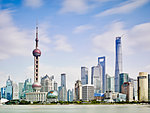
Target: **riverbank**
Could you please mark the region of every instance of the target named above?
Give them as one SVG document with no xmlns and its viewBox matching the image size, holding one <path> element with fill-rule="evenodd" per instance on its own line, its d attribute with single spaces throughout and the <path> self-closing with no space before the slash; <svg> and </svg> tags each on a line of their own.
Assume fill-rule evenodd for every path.
<svg viewBox="0 0 150 113">
<path fill-rule="evenodd" d="M 51 102 L 39 102 L 41 101 L 35 102 L 31 102 L 23 100 L 19 101 L 21 100 L 13 100 L 6 102 L 5 105 L 130 105 L 134 104 L 139 105 L 150 105 L 150 102 L 139 102 L 135 101 L 131 102 L 111 102 L 97 101 L 75 101 L 71 102 L 65 101 Z"/>
</svg>

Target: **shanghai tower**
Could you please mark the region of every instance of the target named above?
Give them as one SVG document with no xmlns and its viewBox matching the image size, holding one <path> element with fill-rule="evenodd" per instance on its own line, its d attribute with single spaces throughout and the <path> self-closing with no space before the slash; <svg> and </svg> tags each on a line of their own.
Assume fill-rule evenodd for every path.
<svg viewBox="0 0 150 113">
<path fill-rule="evenodd" d="M 116 37 L 116 43 L 115 41 L 116 49 L 116 56 L 115 54 L 116 59 L 115 64 L 115 92 L 119 92 L 119 75 L 122 71 L 122 55 L 121 42 L 121 37 Z"/>
</svg>

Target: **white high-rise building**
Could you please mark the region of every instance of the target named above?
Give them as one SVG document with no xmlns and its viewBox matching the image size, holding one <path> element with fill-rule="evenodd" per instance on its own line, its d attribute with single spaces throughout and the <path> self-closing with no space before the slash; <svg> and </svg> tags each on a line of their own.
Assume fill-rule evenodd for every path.
<svg viewBox="0 0 150 113">
<path fill-rule="evenodd" d="M 91 77 L 91 84 L 95 85 L 94 86 L 94 93 L 102 93 L 103 87 L 103 83 L 102 74 L 102 70 L 101 65 L 97 65 L 99 66 L 94 66 L 90 69 L 92 70 Z"/>
<path fill-rule="evenodd" d="M 88 68 L 86 67 L 81 67 L 81 81 L 82 85 L 88 84 Z"/>
<path fill-rule="evenodd" d="M 15 99 L 19 99 L 19 89 L 17 84 L 15 83 L 13 83 L 13 101 Z"/>
<path fill-rule="evenodd" d="M 67 101 L 67 94 L 66 81 L 66 75 L 67 74 L 63 73 L 61 75 L 61 86 L 58 87 L 58 100 L 61 101 Z"/>
<path fill-rule="evenodd" d="M 52 90 L 54 90 L 54 76 L 49 77 L 47 74 L 46 76 L 42 77 L 41 80 L 41 92 L 48 92 Z"/>
<path fill-rule="evenodd" d="M 106 91 L 109 91 L 114 92 L 114 77 L 110 76 L 111 75 L 106 74 Z"/>
</svg>

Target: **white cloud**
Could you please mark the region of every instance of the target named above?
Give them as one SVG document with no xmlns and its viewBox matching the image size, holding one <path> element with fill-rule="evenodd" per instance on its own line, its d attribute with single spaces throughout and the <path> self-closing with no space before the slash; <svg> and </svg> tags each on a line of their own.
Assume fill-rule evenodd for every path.
<svg viewBox="0 0 150 113">
<path fill-rule="evenodd" d="M 114 52 L 115 44 L 115 37 L 120 36 L 124 34 L 126 36 L 123 36 L 122 41 L 123 49 L 125 54 L 133 54 L 139 51 L 150 51 L 150 34 L 149 30 L 150 28 L 150 23 L 146 23 L 137 25 L 130 29 L 126 29 L 124 28 L 124 24 L 121 22 L 116 22 L 109 26 L 108 27 L 109 29 L 105 32 L 99 35 L 97 35 L 92 39 L 93 43 L 94 46 L 96 50 L 99 50 L 109 52 Z"/>
<path fill-rule="evenodd" d="M 63 5 L 61 10 L 59 11 L 62 13 L 73 12 L 79 14 L 81 14 L 86 13 L 89 7 L 87 3 L 87 0 L 64 0 L 62 5 Z"/>
<path fill-rule="evenodd" d="M 41 0 L 24 0 L 24 5 L 32 8 L 38 8 L 43 5 L 43 1 Z"/>
<path fill-rule="evenodd" d="M 87 13 L 87 12 L 92 10 L 93 9 L 97 7 L 100 7 L 101 4 L 105 2 L 114 1 L 112 0 L 63 0 L 62 5 L 62 9 L 61 7 L 60 13 L 70 13 L 83 14 Z"/>
<path fill-rule="evenodd" d="M 104 51 L 109 52 L 114 52 L 114 38 L 118 36 L 122 36 L 121 35 L 126 33 L 125 29 L 124 31 L 123 28 L 123 23 L 121 22 L 116 22 L 114 23 L 110 26 L 108 27 L 108 31 L 105 32 L 99 35 L 94 36 L 92 40 L 95 48 L 97 52 L 98 49 L 98 51 L 100 50 L 104 52 Z"/>
<path fill-rule="evenodd" d="M 35 30 L 34 28 L 34 32 L 30 32 L 33 30 L 21 30 L 13 23 L 13 19 L 9 10 L 1 10 L 0 13 L 0 35 L 1 33 L 0 40 L 0 50 L 1 54 L 0 56 L 0 60 L 9 58 L 11 56 L 27 56 L 31 55 L 31 51 L 32 51 L 34 46 L 31 45 L 34 45 Z M 50 43 L 50 41 L 46 33 L 46 29 L 44 29 L 43 27 L 39 30 L 41 30 L 40 41 L 41 39 L 41 48 L 45 48 L 42 50 L 46 50 L 47 47 L 43 44 L 48 43 Z"/>
<path fill-rule="evenodd" d="M 90 25 L 79 25 L 81 26 L 77 26 L 74 30 L 73 33 L 78 34 L 76 33 L 81 33 L 85 31 L 86 31 L 90 30 L 94 27 Z"/>
<path fill-rule="evenodd" d="M 48 32 L 49 26 L 49 25 L 46 21 L 45 23 L 41 23 L 39 26 L 39 34 L 40 40 L 42 43 L 46 43 L 47 44 L 51 43 L 51 41 L 48 35 L 49 30 Z"/>
<path fill-rule="evenodd" d="M 144 24 L 140 24 L 135 26 L 131 29 L 128 31 L 128 33 L 127 37 L 129 37 L 129 39 L 132 43 L 132 45 L 130 44 L 132 47 L 136 48 L 137 46 L 138 50 L 146 51 L 150 51 L 150 31 L 149 33 L 150 27 L 150 23 L 142 23 Z"/>
<path fill-rule="evenodd" d="M 24 56 L 28 55 L 25 53 L 29 53 L 30 52 L 28 51 L 32 49 L 27 45 L 32 45 L 32 42 L 34 42 L 30 40 L 32 40 L 31 34 L 30 36 L 26 31 L 22 31 L 15 26 L 12 19 L 11 14 L 8 10 L 2 10 L 4 11 L 0 11 L 0 15 L 1 19 L 0 24 L 0 35 L 1 33 L 0 41 L 1 47 L 0 45 L 0 50 L 1 54 L 0 59 L 5 59 L 11 56 L 18 55 L 26 55 Z"/>
<path fill-rule="evenodd" d="M 0 88 L 3 87 L 5 87 L 7 78 L 8 78 L 8 75 L 5 73 L 1 71 L 0 74 Z"/>
<path fill-rule="evenodd" d="M 95 16 L 105 16 L 115 14 L 121 14 L 130 12 L 141 6 L 145 5 L 148 1 L 149 3 L 149 0 L 127 0 L 129 1 L 125 1 L 124 3 L 118 5 L 118 7 L 113 8 L 106 10 L 105 11 L 98 14 Z"/>
<path fill-rule="evenodd" d="M 67 41 L 67 37 L 66 37 L 63 35 L 57 35 L 53 38 L 55 39 L 54 44 L 55 48 L 54 46 L 55 50 L 56 50 L 68 52 L 72 52 L 72 47 L 71 46 Z"/>
</svg>

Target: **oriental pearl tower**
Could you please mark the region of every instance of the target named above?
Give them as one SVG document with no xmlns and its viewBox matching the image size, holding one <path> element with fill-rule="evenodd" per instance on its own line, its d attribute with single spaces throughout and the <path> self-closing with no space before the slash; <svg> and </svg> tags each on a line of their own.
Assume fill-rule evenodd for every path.
<svg viewBox="0 0 150 113">
<path fill-rule="evenodd" d="M 33 49 L 34 63 L 34 82 L 32 86 L 34 92 L 40 92 L 41 86 L 41 84 L 39 82 L 39 57 L 41 56 L 41 52 L 39 48 L 38 50 L 38 40 L 39 42 L 38 35 L 38 28 L 36 25 L 36 40 L 35 38 L 36 44 L 34 51 Z"/>
</svg>

